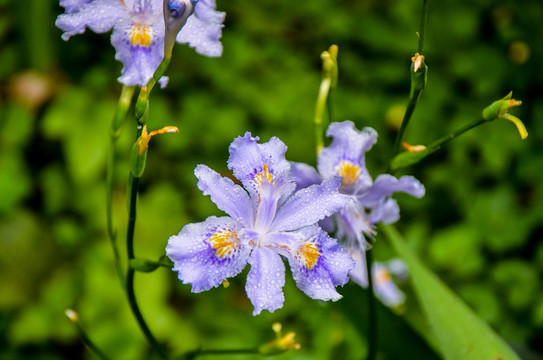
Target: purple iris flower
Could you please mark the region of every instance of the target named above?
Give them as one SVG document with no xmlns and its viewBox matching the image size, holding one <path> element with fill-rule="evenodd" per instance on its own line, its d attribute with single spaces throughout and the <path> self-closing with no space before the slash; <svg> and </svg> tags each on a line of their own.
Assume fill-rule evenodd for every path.
<svg viewBox="0 0 543 360">
<path fill-rule="evenodd" d="M 292 163 L 292 174 L 299 188 L 304 188 L 313 184 L 318 184 L 330 178 L 342 176 L 340 191 L 351 199 L 334 217 L 336 228 L 336 238 L 345 240 L 345 246 L 357 261 L 357 265 L 350 275 L 353 280 L 362 285 L 367 284 L 367 277 L 364 266 L 360 266 L 365 259 L 365 251 L 369 247 L 366 237 L 375 235 L 375 224 L 381 222 L 387 224 L 396 222 L 399 218 L 399 208 L 397 202 L 390 196 L 396 192 L 404 192 L 419 198 L 423 196 L 425 192 L 424 186 L 417 180 L 410 176 L 403 176 L 398 179 L 388 174 L 379 175 L 374 182 L 365 167 L 365 153 L 377 142 L 377 132 L 371 128 L 367 127 L 358 132 L 351 120 L 339 123 L 332 123 L 327 130 L 327 136 L 332 137 L 332 143 L 327 147 L 323 149 L 318 159 L 318 172 L 311 166 L 300 163 Z M 327 230 L 333 230 L 334 225 L 329 218 L 320 224 Z"/>
<path fill-rule="evenodd" d="M 116 50 L 116 59 L 122 62 L 124 66 L 118 80 L 125 85 L 130 86 L 138 85 L 145 86 L 164 57 L 164 47 L 165 29 L 163 11 L 163 0 L 61 0 L 60 5 L 65 8 L 65 14 L 59 15 L 55 25 L 64 31 L 62 38 L 67 41 L 72 35 L 84 33 L 87 27 L 97 33 L 103 33 L 113 29 L 111 41 Z M 187 43 L 199 53 L 208 56 L 220 56 L 222 52 L 222 45 L 220 41 L 225 13 L 215 11 L 215 0 L 198 0 L 195 6 L 194 12 L 188 19 L 183 29 L 177 36 L 177 42 Z"/>
<path fill-rule="evenodd" d="M 170 237 L 165 251 L 174 263 L 174 269 L 182 282 L 192 284 L 192 292 L 202 292 L 218 286 L 226 279 L 240 273 L 248 263 L 251 267 L 246 281 L 246 292 L 254 307 L 254 316 L 264 309 L 272 312 L 283 306 L 284 298 L 285 268 L 281 255 L 288 260 L 296 285 L 309 296 L 315 299 L 336 301 L 341 298 L 335 287 L 346 283 L 354 262 L 349 254 L 343 249 L 316 224 L 320 220 L 335 213 L 349 202 L 349 197 L 337 192 L 342 179 L 338 177 L 332 177 L 319 184 L 294 192 L 296 185 L 290 176 L 290 164 L 284 158 L 287 146 L 274 136 L 266 143 L 261 144 L 248 132 L 242 137 L 236 138 L 230 146 L 230 157 L 227 165 L 244 187 L 237 184 L 204 165 L 198 165 L 195 170 L 199 189 L 229 216 L 219 217 L 211 216 L 203 222 L 186 225 L 179 234 Z"/>
</svg>

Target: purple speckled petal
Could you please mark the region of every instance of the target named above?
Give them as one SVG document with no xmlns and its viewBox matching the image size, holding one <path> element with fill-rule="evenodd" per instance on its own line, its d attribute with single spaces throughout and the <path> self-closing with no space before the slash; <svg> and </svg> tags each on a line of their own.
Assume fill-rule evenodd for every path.
<svg viewBox="0 0 543 360">
<path fill-rule="evenodd" d="M 315 168 L 304 163 L 290 162 L 291 166 L 291 175 L 297 185 L 297 189 L 302 189 L 314 184 L 319 184 L 322 182 L 322 178 Z"/>
<path fill-rule="evenodd" d="M 178 43 L 187 43 L 200 54 L 211 57 L 217 57 L 222 55 L 223 48 L 220 39 L 222 35 L 222 29 L 225 16 L 225 12 L 219 12 L 215 10 L 216 5 L 214 0 L 199 0 L 195 7 L 194 13 L 188 18 L 187 22 L 177 36 Z"/>
<path fill-rule="evenodd" d="M 63 40 L 68 40 L 72 35 L 81 34 L 85 31 L 86 27 L 97 33 L 102 33 L 110 30 L 120 18 L 128 16 L 128 9 L 123 5 L 121 1 L 101 0 L 95 0 L 86 4 L 81 1 L 79 3 L 74 1 L 70 2 L 65 2 L 67 13 L 58 16 L 55 25 L 65 32 L 62 35 Z"/>
<path fill-rule="evenodd" d="M 327 136 L 332 137 L 332 143 L 321 152 L 318 161 L 318 169 L 323 178 L 328 178 L 334 176 L 344 176 L 344 181 L 341 187 L 352 193 L 359 189 L 363 189 L 371 184 L 371 178 L 365 166 L 365 152 L 369 150 L 377 140 L 377 133 L 371 128 L 366 127 L 362 131 L 358 131 L 350 120 L 339 123 L 333 123 L 328 127 Z"/>
<path fill-rule="evenodd" d="M 313 185 L 295 192 L 283 205 L 277 212 L 276 216 L 270 228 L 271 231 L 284 231 L 295 230 L 307 226 L 315 224 L 324 218 L 333 214 L 344 207 L 351 198 L 338 192 L 338 188 L 341 182 L 341 178 L 335 177 L 325 180 L 319 185 Z"/>
<path fill-rule="evenodd" d="M 370 208 L 376 205 L 385 198 L 392 195 L 395 192 L 404 192 L 416 197 L 419 198 L 423 196 L 425 192 L 425 188 L 418 180 L 411 176 L 403 176 L 399 179 L 396 179 L 393 175 L 383 174 L 378 177 L 373 184 L 373 185 L 358 195 L 358 200 L 366 207 Z"/>
<path fill-rule="evenodd" d="M 284 300 L 283 288 L 285 281 L 285 268 L 281 257 L 272 249 L 265 247 L 256 247 L 251 254 L 249 261 L 251 268 L 247 278 L 246 291 L 249 298 L 254 306 L 254 310 L 253 315 L 258 315 L 263 309 L 272 312 L 282 307 Z"/>
<path fill-rule="evenodd" d="M 331 238 L 317 226 L 310 226 L 295 232 L 270 234 L 269 237 L 288 258 L 292 273 L 298 287 L 309 296 L 315 299 L 336 301 L 342 297 L 336 290 L 336 286 L 343 285 L 349 280 L 348 274 L 354 265 L 354 261 L 346 251 L 338 245 L 336 240 Z"/>
<path fill-rule="evenodd" d="M 254 220 L 254 211 L 248 194 L 242 187 L 236 184 L 231 180 L 222 176 L 205 165 L 198 165 L 195 170 L 195 174 L 198 179 L 198 187 L 205 195 L 209 195 L 218 208 L 225 212 L 233 218 L 241 222 L 246 227 L 251 227 Z"/>
<path fill-rule="evenodd" d="M 159 16 L 156 21 L 151 24 L 146 25 L 150 42 L 148 46 L 131 43 L 131 38 L 134 27 L 139 25 L 134 23 L 132 19 L 128 18 L 119 19 L 115 26 L 111 37 L 111 41 L 117 51 L 115 58 L 124 64 L 119 81 L 125 85 L 130 86 L 138 85 L 145 86 L 150 79 L 161 62 L 164 54 L 164 23 Z"/>
<path fill-rule="evenodd" d="M 185 225 L 179 234 L 170 237 L 166 249 L 166 254 L 174 263 L 173 270 L 178 272 L 178 276 L 181 281 L 192 285 L 192 292 L 199 292 L 208 290 L 219 285 L 227 278 L 232 277 L 240 273 L 247 263 L 251 248 L 248 244 L 244 244 L 239 233 L 242 225 L 228 217 L 210 217 L 203 222 Z"/>
</svg>

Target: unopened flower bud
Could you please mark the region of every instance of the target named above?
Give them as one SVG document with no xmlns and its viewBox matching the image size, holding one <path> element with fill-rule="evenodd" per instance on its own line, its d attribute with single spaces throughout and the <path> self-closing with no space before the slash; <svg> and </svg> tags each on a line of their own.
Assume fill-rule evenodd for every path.
<svg viewBox="0 0 543 360">
<path fill-rule="evenodd" d="M 497 118 L 505 119 L 511 121 L 516 126 L 519 133 L 522 139 L 525 139 L 528 135 L 526 128 L 520 119 L 508 113 L 509 109 L 522 105 L 522 101 L 512 99 L 512 91 L 501 99 L 494 102 L 490 105 L 484 109 L 482 115 L 485 120 L 491 121 Z"/>
<path fill-rule="evenodd" d="M 171 55 L 176 38 L 179 32 L 185 24 L 190 15 L 193 13 L 198 0 L 164 0 L 164 15 L 165 29 L 164 50 L 165 58 L 169 59 Z"/>
</svg>

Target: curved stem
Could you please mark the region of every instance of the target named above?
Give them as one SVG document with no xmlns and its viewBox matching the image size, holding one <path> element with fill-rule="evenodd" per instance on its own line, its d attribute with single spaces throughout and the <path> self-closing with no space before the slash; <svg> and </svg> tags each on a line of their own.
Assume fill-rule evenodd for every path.
<svg viewBox="0 0 543 360">
<path fill-rule="evenodd" d="M 315 110 L 314 125 L 315 123 L 315 131 L 316 151 L 317 159 L 324 146 L 323 131 L 323 121 L 324 113 L 328 97 L 332 82 L 331 78 L 326 77 L 322 81 L 320 86 L 317 100 Z"/>
<path fill-rule="evenodd" d="M 109 360 L 109 359 L 96 345 L 90 338 L 79 322 L 80 321 L 75 321 L 77 322 L 74 322 L 83 341 L 89 349 L 101 359 L 104 360 Z"/>
<path fill-rule="evenodd" d="M 452 133 L 442 137 L 434 141 L 427 146 L 428 150 L 433 150 L 438 148 L 471 129 L 488 122 L 489 121 L 484 119 L 480 119 L 468 124 Z"/>
<path fill-rule="evenodd" d="M 368 280 L 368 303 L 369 319 L 368 340 L 369 344 L 368 355 L 367 360 L 373 360 L 376 358 L 377 348 L 377 313 L 376 304 L 373 286 L 372 265 L 373 262 L 371 249 L 366 252 L 366 268 Z"/>
<path fill-rule="evenodd" d="M 142 331 L 149 342 L 156 352 L 163 358 L 169 358 L 163 348 L 153 335 L 145 321 L 137 303 L 134 290 L 134 279 L 135 271 L 128 265 L 126 277 L 126 288 L 127 298 L 133 313 Z M 136 222 L 136 209 L 138 189 L 139 182 L 139 178 L 132 176 L 130 177 L 129 192 L 129 216 L 127 234 L 127 247 L 128 263 L 135 257 L 133 244 L 135 224 Z"/>
<path fill-rule="evenodd" d="M 119 98 L 116 111 L 111 125 L 110 134 L 110 141 L 107 159 L 106 174 L 106 211 L 107 231 L 114 256 L 114 259 L 117 273 L 122 286 L 124 286 L 124 273 L 121 265 L 119 252 L 116 240 L 116 231 L 113 219 L 112 203 L 113 181 L 113 175 L 115 168 L 115 159 L 116 149 L 115 149 L 117 140 L 120 135 L 122 127 L 131 103 L 135 88 L 131 87 L 123 86 Z"/>
<path fill-rule="evenodd" d="M 197 350 L 188 354 L 182 358 L 191 360 L 200 356 L 209 355 L 213 355 L 217 356 L 224 355 L 238 355 L 236 354 L 242 355 L 259 354 L 258 349 L 242 349 L 220 350 L 216 350 L 210 349 L 212 350 Z"/>
</svg>

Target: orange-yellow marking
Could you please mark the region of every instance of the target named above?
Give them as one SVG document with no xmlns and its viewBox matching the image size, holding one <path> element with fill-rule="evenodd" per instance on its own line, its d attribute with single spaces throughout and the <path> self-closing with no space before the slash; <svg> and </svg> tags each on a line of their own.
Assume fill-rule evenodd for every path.
<svg viewBox="0 0 543 360">
<path fill-rule="evenodd" d="M 316 245 L 312 243 L 306 243 L 300 247 L 299 251 L 296 252 L 296 256 L 304 262 L 304 266 L 310 270 L 314 267 L 320 255 Z"/>
<path fill-rule="evenodd" d="M 136 24 L 132 29 L 131 41 L 131 45 L 135 46 L 137 45 L 145 47 L 149 47 L 151 44 L 151 30 L 148 25 L 144 25 Z"/>
<path fill-rule="evenodd" d="M 271 185 L 273 176 L 269 171 L 268 163 L 264 165 L 264 170 L 261 172 L 255 175 L 254 178 L 255 182 L 260 185 L 265 180 L 267 180 Z"/>
<path fill-rule="evenodd" d="M 210 237 L 209 242 L 213 248 L 217 250 L 215 255 L 222 258 L 228 256 L 234 252 L 239 242 L 236 232 L 219 232 Z"/>
<path fill-rule="evenodd" d="M 342 161 L 339 166 L 338 173 L 340 174 L 338 175 L 343 177 L 342 181 L 342 185 L 347 186 L 345 185 L 350 185 L 354 184 L 359 174 L 360 169 L 359 165 L 352 164 L 350 161 Z"/>
</svg>

